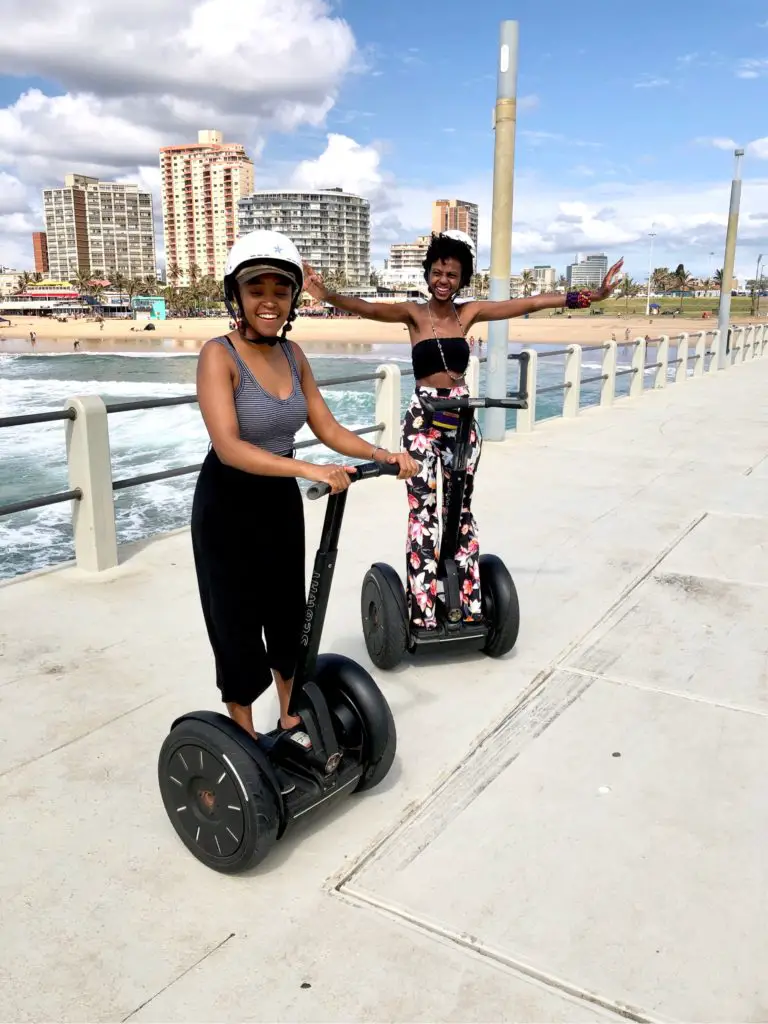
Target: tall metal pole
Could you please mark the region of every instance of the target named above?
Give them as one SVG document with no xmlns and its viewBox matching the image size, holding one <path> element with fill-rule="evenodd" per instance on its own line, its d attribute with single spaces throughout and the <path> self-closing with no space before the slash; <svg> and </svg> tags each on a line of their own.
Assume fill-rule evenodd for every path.
<svg viewBox="0 0 768 1024">
<path fill-rule="evenodd" d="M 649 235 L 650 239 L 649 262 L 649 266 L 647 292 L 646 312 L 646 316 L 650 316 L 650 308 L 651 286 L 652 274 L 653 252 L 653 240 L 655 237 L 655 232 L 652 231 Z"/>
<path fill-rule="evenodd" d="M 738 148 L 735 152 L 735 168 L 732 182 L 724 261 L 721 284 L 718 324 L 720 335 L 720 343 L 718 347 L 718 369 L 724 369 L 727 364 L 727 355 L 726 351 L 730 318 L 731 297 L 741 193 L 741 168 L 744 150 Z"/>
<path fill-rule="evenodd" d="M 495 142 L 489 299 L 501 300 L 510 298 L 510 286 L 515 145 L 519 26 L 517 21 L 503 21 L 501 25 L 495 113 Z M 508 320 L 490 322 L 488 334 L 487 391 L 488 397 L 501 398 L 507 395 Z M 484 437 L 491 441 L 503 441 L 505 436 L 506 409 L 487 409 L 484 420 Z"/>
</svg>

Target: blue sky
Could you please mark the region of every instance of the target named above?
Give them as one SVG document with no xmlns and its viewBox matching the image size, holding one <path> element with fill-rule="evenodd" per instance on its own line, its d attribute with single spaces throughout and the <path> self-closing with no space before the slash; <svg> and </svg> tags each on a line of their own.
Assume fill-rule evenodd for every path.
<svg viewBox="0 0 768 1024">
<path fill-rule="evenodd" d="M 734 143 L 748 146 L 737 273 L 751 274 L 758 251 L 768 250 L 768 139 L 759 114 L 768 98 L 768 3 L 744 2 L 728 17 L 714 4 L 698 16 L 656 1 L 629 8 L 598 2 L 576 15 L 572 5 L 484 1 L 471 16 L 457 0 L 439 3 L 287 0 L 279 9 L 261 0 L 168 0 L 158 17 L 148 0 L 139 0 L 127 15 L 117 0 L 51 0 L 50 36 L 42 39 L 32 14 L 14 14 L 0 47 L 0 65 L 15 74 L 0 76 L 0 263 L 29 262 L 28 229 L 39 226 L 39 189 L 71 169 L 141 181 L 158 191 L 157 145 L 194 139 L 197 127 L 222 127 L 228 139 L 246 143 L 256 162 L 257 187 L 340 184 L 372 198 L 376 263 L 390 244 L 428 230 L 431 198 L 457 196 L 481 204 L 480 263 L 487 262 L 493 141 L 491 128 L 499 23 L 506 16 L 519 20 L 520 36 L 513 269 L 548 261 L 562 270 L 577 252 L 605 250 L 612 259 L 624 254 L 628 272 L 641 280 L 648 271 L 648 231 L 656 230 L 654 265 L 684 263 L 696 274 L 721 266 Z"/>
</svg>

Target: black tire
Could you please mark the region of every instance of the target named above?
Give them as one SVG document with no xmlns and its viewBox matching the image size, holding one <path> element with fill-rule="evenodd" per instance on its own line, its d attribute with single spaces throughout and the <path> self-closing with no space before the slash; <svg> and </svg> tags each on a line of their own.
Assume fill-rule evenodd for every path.
<svg viewBox="0 0 768 1024">
<path fill-rule="evenodd" d="M 520 612 L 518 595 L 511 575 L 502 560 L 495 554 L 480 555 L 479 563 L 483 613 L 489 628 L 488 637 L 483 651 L 491 657 L 501 657 L 509 652 L 516 645 L 520 624 Z"/>
<path fill-rule="evenodd" d="M 279 812 L 274 792 L 254 761 L 237 742 L 213 725 L 196 720 L 183 720 L 174 726 L 162 745 L 158 762 L 158 779 L 164 806 L 174 828 L 182 841 L 197 859 L 212 869 L 225 873 L 238 873 L 256 865 L 268 854 L 277 839 L 279 823 Z"/>
<path fill-rule="evenodd" d="M 314 680 L 325 696 L 340 744 L 350 752 L 357 751 L 363 768 L 363 773 L 355 789 L 356 792 L 373 788 L 387 775 L 394 761 L 397 745 L 396 727 L 388 702 L 370 674 L 357 663 L 341 655 L 323 654 L 318 657 Z"/>
<path fill-rule="evenodd" d="M 376 563 L 369 569 L 364 578 L 361 590 L 361 612 L 363 633 L 368 654 L 376 667 L 383 670 L 393 669 L 403 658 L 408 648 L 409 633 L 406 597 L 400 577 L 392 567 L 384 563 Z"/>
</svg>

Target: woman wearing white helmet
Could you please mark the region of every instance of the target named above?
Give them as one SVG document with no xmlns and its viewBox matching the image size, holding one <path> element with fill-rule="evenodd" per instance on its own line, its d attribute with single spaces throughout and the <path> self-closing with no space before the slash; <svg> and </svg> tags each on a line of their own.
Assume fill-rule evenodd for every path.
<svg viewBox="0 0 768 1024">
<path fill-rule="evenodd" d="M 497 301 L 456 301 L 457 292 L 470 285 L 474 271 L 475 248 L 469 236 L 457 230 L 433 235 L 423 264 L 430 299 L 381 304 L 328 292 L 319 276 L 305 263 L 307 291 L 316 298 L 348 312 L 376 321 L 405 324 L 409 332 L 416 385 L 403 425 L 403 447 L 421 463 L 420 472 L 407 481 L 409 512 L 407 552 L 408 596 L 412 627 L 430 629 L 436 627 L 435 588 L 439 529 L 436 495 L 437 466 L 442 466 L 445 496 L 450 484 L 450 473 L 459 414 L 442 412 L 432 417 L 422 407 L 421 397 L 458 397 L 468 394 L 465 375 L 471 353 L 465 335 L 475 323 L 509 319 L 542 309 L 561 307 L 581 307 L 606 298 L 615 287 L 622 260 L 609 270 L 600 289 L 594 292 L 576 292 Z M 466 622 L 482 614 L 476 525 L 471 509 L 473 478 L 482 448 L 476 428 L 472 428 L 461 527 L 463 545 L 458 554 L 463 611 Z"/>
<path fill-rule="evenodd" d="M 294 244 L 284 234 L 257 230 L 237 240 L 228 257 L 224 281 L 225 301 L 237 327 L 229 335 L 213 338 L 203 346 L 197 367 L 197 396 L 211 444 L 197 481 L 192 510 L 192 541 L 202 609 L 215 660 L 217 683 L 232 719 L 255 736 L 251 704 L 276 680 L 282 729 L 296 728 L 301 720 L 287 714 L 293 672 L 299 645 L 305 601 L 305 555 L 303 507 L 297 478 L 329 483 L 334 494 L 348 487 L 350 479 L 343 465 L 320 465 L 293 458 L 295 435 L 306 422 L 324 445 L 347 457 L 399 463 L 401 480 L 419 469 L 408 453 L 392 454 L 352 433 L 336 421 L 322 397 L 303 351 L 287 339 L 303 284 L 302 260 Z"/>
</svg>

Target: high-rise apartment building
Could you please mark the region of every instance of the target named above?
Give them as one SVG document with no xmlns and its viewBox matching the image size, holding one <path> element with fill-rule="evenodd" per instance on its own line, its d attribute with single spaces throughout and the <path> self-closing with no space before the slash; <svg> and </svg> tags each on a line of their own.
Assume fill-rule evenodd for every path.
<svg viewBox="0 0 768 1024">
<path fill-rule="evenodd" d="M 444 232 L 448 230 L 462 230 L 471 237 L 477 252 L 478 238 L 478 205 L 457 199 L 449 200 L 438 200 L 433 203 L 432 220 L 432 231 L 436 233 Z"/>
<path fill-rule="evenodd" d="M 239 235 L 258 229 L 274 230 L 286 234 L 296 245 L 303 258 L 317 270 L 326 274 L 342 271 L 349 286 L 368 284 L 370 277 L 370 203 L 362 197 L 344 192 L 339 188 L 312 191 L 262 190 L 243 198 L 239 202 Z"/>
<path fill-rule="evenodd" d="M 532 271 L 534 279 L 540 292 L 548 293 L 555 291 L 556 281 L 556 273 L 555 268 L 549 265 L 535 265 Z"/>
<path fill-rule="evenodd" d="M 197 267 L 196 277 L 209 275 L 223 280 L 227 254 L 237 236 L 237 220 L 238 200 L 254 190 L 254 165 L 241 144 L 223 142 L 222 132 L 212 130 L 198 132 L 198 143 L 164 147 L 160 152 L 162 183 L 162 206 L 166 259 L 166 272 L 169 282 L 184 286 L 191 282 L 192 268 Z"/>
<path fill-rule="evenodd" d="M 44 213 L 46 225 L 47 271 L 54 279 L 69 280 L 81 273 L 86 274 L 118 272 L 129 277 L 154 277 L 156 273 L 156 257 L 152 195 L 135 184 L 114 183 L 76 174 L 67 174 L 64 187 L 43 190 Z"/>
<path fill-rule="evenodd" d="M 568 265 L 566 273 L 568 288 L 578 288 L 599 287 L 608 269 L 608 259 L 606 254 L 596 254 L 583 257 L 578 253 L 575 263 Z"/>
<path fill-rule="evenodd" d="M 416 238 L 415 242 L 403 243 L 396 243 L 391 245 L 389 258 L 386 264 L 386 269 L 396 272 L 413 269 L 419 270 L 419 274 L 423 274 L 423 265 L 431 238 L 430 234 Z"/>
<path fill-rule="evenodd" d="M 35 273 L 47 275 L 49 270 L 47 236 L 45 232 L 33 232 L 32 237 Z"/>
</svg>

